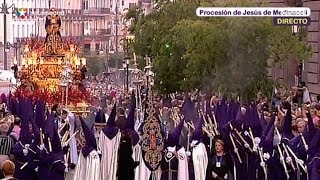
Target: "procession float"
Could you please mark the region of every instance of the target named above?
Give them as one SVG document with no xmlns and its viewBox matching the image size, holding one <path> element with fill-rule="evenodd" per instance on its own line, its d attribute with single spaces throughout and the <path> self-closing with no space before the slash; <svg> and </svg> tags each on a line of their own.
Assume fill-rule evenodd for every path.
<svg viewBox="0 0 320 180">
<path fill-rule="evenodd" d="M 17 98 L 31 98 L 35 101 L 41 100 L 45 100 L 48 110 L 55 104 L 60 104 L 63 108 L 67 108 L 71 113 L 78 115 L 86 115 L 89 113 L 88 108 L 88 104 L 90 101 L 90 94 L 85 86 L 85 73 L 87 72 L 86 65 L 86 59 L 81 57 L 81 44 L 71 39 L 63 39 L 60 33 L 61 19 L 57 14 L 56 10 L 52 7 L 51 14 L 46 17 L 45 27 L 46 33 L 46 37 L 44 38 L 33 36 L 22 41 L 24 50 L 23 57 L 21 60 L 21 66 L 18 70 L 17 63 L 12 68 L 18 76 L 18 83 L 15 90 L 11 93 Z M 83 131 L 78 132 L 80 133 L 75 133 L 76 141 L 78 151 L 82 147 L 85 141 Z"/>
<path fill-rule="evenodd" d="M 24 41 L 24 54 L 21 63 L 21 70 L 19 71 L 20 83 L 17 88 L 15 94 L 16 97 L 30 97 L 36 100 L 39 99 L 44 99 L 47 103 L 50 106 L 58 103 L 63 105 L 72 112 L 77 113 L 87 113 L 88 103 L 90 96 L 84 85 L 85 74 L 87 70 L 86 67 L 86 59 L 80 57 L 81 53 L 80 45 L 70 40 L 63 40 L 60 33 L 61 19 L 56 13 L 55 9 L 51 9 L 51 15 L 46 16 L 45 29 L 47 34 L 45 38 L 32 37 Z"/>
</svg>

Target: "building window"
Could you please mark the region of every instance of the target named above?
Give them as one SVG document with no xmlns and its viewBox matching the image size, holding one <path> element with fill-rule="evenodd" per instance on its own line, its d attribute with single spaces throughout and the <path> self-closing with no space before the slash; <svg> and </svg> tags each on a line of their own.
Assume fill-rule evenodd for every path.
<svg viewBox="0 0 320 180">
<path fill-rule="evenodd" d="M 88 3 L 89 4 L 88 0 L 85 0 L 84 3 L 84 9 L 87 10 L 89 9 Z"/>
<path fill-rule="evenodd" d="M 35 34 L 35 32 L 34 25 L 30 25 L 32 26 L 31 28 L 31 32 L 34 36 Z"/>
<path fill-rule="evenodd" d="M 27 32 L 26 36 L 29 37 L 29 25 L 27 25 L 27 31 L 25 32 Z"/>
<path fill-rule="evenodd" d="M 25 37 L 25 27 L 26 26 L 22 25 L 22 37 Z"/>
<path fill-rule="evenodd" d="M 129 3 L 129 9 L 134 8 L 136 5 L 136 3 Z"/>
<path fill-rule="evenodd" d="M 20 27 L 21 26 L 17 25 L 17 36 L 19 39 L 20 35 Z"/>
<path fill-rule="evenodd" d="M 122 6 L 124 6 L 124 0 L 122 0 Z"/>
<path fill-rule="evenodd" d="M 15 37 L 15 25 L 13 23 L 12 27 L 13 37 Z"/>
</svg>

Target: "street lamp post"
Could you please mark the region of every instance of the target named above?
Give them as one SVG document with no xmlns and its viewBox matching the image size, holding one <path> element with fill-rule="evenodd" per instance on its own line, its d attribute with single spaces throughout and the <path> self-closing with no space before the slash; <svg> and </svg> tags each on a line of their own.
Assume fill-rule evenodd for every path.
<svg viewBox="0 0 320 180">
<path fill-rule="evenodd" d="M 4 27 L 4 45 L 8 44 L 7 43 L 7 28 L 6 15 L 9 14 L 9 10 L 11 7 L 14 11 L 15 7 L 15 6 L 16 5 L 12 4 L 8 7 L 7 2 L 6 4 L 6 0 L 4 0 L 2 4 L 0 13 L 3 13 L 3 18 L 4 24 L 3 29 Z M 5 47 L 4 49 L 4 69 L 6 70 L 8 69 L 7 64 L 7 55 L 8 51 Z"/>
<path fill-rule="evenodd" d="M 129 92 L 129 60 L 126 60 L 126 67 L 127 65 L 126 72 L 126 90 L 128 94 Z"/>
<path fill-rule="evenodd" d="M 123 63 L 123 69 L 125 73 L 124 79 L 124 83 L 126 90 L 127 94 L 129 91 L 129 60 L 124 60 Z"/>
<path fill-rule="evenodd" d="M 302 61 L 303 62 L 298 61 L 297 71 L 295 77 L 295 86 L 298 86 L 302 81 L 302 73 L 304 70 L 304 62 Z M 286 4 L 291 7 L 303 7 L 303 1 L 301 0 L 295 1 L 297 0 L 286 0 Z M 300 42 L 301 41 L 302 41 L 301 37 L 299 36 L 299 32 L 300 32 L 302 27 L 301 26 L 293 25 L 292 28 L 292 34 L 298 38 Z"/>
<path fill-rule="evenodd" d="M 144 68 L 146 72 L 146 85 L 148 89 L 152 87 L 154 83 L 153 82 L 154 73 L 152 72 L 151 67 L 152 69 L 151 61 L 150 57 L 146 56 L 145 58 L 146 62 L 146 67 Z"/>
</svg>

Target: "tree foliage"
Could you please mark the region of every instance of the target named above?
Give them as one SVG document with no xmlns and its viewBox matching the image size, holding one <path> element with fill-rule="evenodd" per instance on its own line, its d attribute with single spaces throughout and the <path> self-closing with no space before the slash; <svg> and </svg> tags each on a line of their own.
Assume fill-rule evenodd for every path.
<svg viewBox="0 0 320 180">
<path fill-rule="evenodd" d="M 311 47 L 305 42 L 301 41 L 292 35 L 291 31 L 291 27 L 284 27 L 274 26 L 271 18 L 265 17 L 213 17 L 207 18 L 201 17 L 197 17 L 195 12 L 197 7 L 251 6 L 259 6 L 248 0 L 231 0 L 220 2 L 214 2 L 207 0 L 192 1 L 186 0 L 177 0 L 172 3 L 168 1 L 159 1 L 157 7 L 151 14 L 144 16 L 140 14 L 139 7 L 130 13 L 135 15 L 136 20 L 132 32 L 135 36 L 134 49 L 136 54 L 142 57 L 149 55 L 153 60 L 154 69 L 156 76 L 156 83 L 158 90 L 164 93 L 169 93 L 177 91 L 187 91 L 194 88 L 203 89 L 218 89 L 228 94 L 236 94 L 240 95 L 245 99 L 249 99 L 258 91 L 271 92 L 272 86 L 272 81 L 268 79 L 267 68 L 271 65 L 277 64 L 285 60 L 290 56 L 294 56 L 302 60 L 309 58 L 311 55 Z"/>
</svg>

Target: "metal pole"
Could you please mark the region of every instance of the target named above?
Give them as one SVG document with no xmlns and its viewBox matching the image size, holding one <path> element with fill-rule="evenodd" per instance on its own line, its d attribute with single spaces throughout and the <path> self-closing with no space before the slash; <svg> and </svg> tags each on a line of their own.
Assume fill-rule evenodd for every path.
<svg viewBox="0 0 320 180">
<path fill-rule="evenodd" d="M 115 46 L 116 44 L 116 48 L 115 52 L 118 53 L 118 0 L 116 2 L 116 10 L 115 8 L 116 13 L 116 17 L 115 21 L 116 25 L 116 35 L 115 39 L 116 43 Z M 117 58 L 116 65 L 116 67 L 119 68 L 119 65 L 118 67 L 119 63 Z"/>
<path fill-rule="evenodd" d="M 129 92 L 129 64 L 127 64 L 127 67 L 126 72 L 127 70 L 126 75 L 126 84 L 127 90 L 126 88 L 128 94 Z"/>
<path fill-rule="evenodd" d="M 68 105 L 68 97 L 69 89 L 68 91 L 69 87 L 69 83 L 68 81 L 66 88 L 66 93 L 65 106 L 66 108 Z"/>
<path fill-rule="evenodd" d="M 105 67 L 105 72 L 109 73 L 108 72 L 108 68 L 109 54 L 109 38 L 106 45 L 106 54 Z"/>
<path fill-rule="evenodd" d="M 4 70 L 5 70 L 9 69 L 7 67 L 7 54 L 6 50 L 7 40 L 7 26 L 6 15 L 7 9 L 3 9 L 8 7 L 6 5 L 6 0 L 4 0 L 3 4 L 5 5 L 1 8 L 4 8 L 2 9 L 4 13 L 3 17 L 4 23 Z"/>
<path fill-rule="evenodd" d="M 117 76 L 116 74 L 115 85 L 117 86 L 118 84 L 119 70 L 118 71 L 119 67 L 118 51 L 118 0 L 116 0 L 116 10 L 115 8 L 116 13 L 116 17 L 115 21 L 116 25 L 116 34 L 115 41 L 116 41 L 115 43 L 116 47 L 115 51 L 116 57 L 116 72 Z"/>
</svg>

